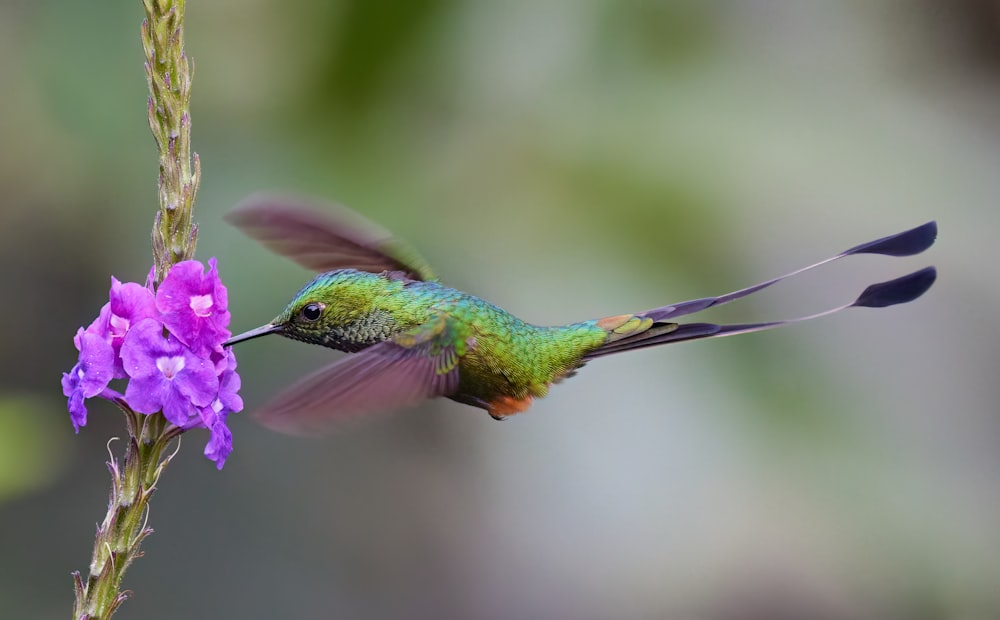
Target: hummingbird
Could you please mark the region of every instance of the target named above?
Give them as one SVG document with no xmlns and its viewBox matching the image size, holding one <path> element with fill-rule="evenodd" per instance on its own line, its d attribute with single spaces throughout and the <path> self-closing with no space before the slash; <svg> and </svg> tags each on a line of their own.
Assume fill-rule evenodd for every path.
<svg viewBox="0 0 1000 620">
<path fill-rule="evenodd" d="M 728 294 L 675 303 L 647 310 L 555 326 L 535 326 L 481 298 L 441 284 L 425 260 L 408 245 L 358 215 L 343 208 L 293 196 L 259 194 L 250 197 L 224 216 L 229 222 L 270 249 L 319 274 L 296 293 L 281 313 L 267 324 L 230 338 L 225 346 L 271 334 L 350 353 L 293 384 L 255 413 L 265 427 L 292 434 L 316 434 L 330 429 L 341 419 L 410 406 L 428 398 L 443 397 L 484 410 L 497 420 L 525 411 L 555 384 L 575 374 L 585 364 L 596 358 L 665 344 L 762 331 L 825 316 L 853 307 L 881 308 L 914 301 L 929 289 L 937 277 L 935 267 L 926 267 L 902 277 L 868 286 L 852 302 L 806 316 L 776 321 L 735 324 L 679 322 L 675 319 L 754 294 L 788 278 L 851 255 L 874 254 L 898 257 L 916 255 L 933 245 L 938 231 L 934 222 L 855 246 L 816 263 Z"/>
</svg>

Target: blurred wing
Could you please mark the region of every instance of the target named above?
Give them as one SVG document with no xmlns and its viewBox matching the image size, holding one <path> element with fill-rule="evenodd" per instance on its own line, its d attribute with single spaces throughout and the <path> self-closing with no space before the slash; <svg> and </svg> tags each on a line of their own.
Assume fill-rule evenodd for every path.
<svg viewBox="0 0 1000 620">
<path fill-rule="evenodd" d="M 310 375 L 277 396 L 253 415 L 267 428 L 290 434 L 315 434 L 331 430 L 339 422 L 353 417 L 410 406 L 426 399 L 455 393 L 459 384 L 458 354 L 453 343 L 453 329 L 449 319 L 441 316 L 397 337 L 348 356 Z"/>
<path fill-rule="evenodd" d="M 226 220 L 273 251 L 290 258 L 306 268 L 319 272 L 348 268 L 377 273 L 384 271 L 402 271 L 410 278 L 420 280 L 434 280 L 435 276 L 426 261 L 411 247 L 360 216 L 341 207 L 289 195 L 253 194 L 224 216 Z"/>
</svg>

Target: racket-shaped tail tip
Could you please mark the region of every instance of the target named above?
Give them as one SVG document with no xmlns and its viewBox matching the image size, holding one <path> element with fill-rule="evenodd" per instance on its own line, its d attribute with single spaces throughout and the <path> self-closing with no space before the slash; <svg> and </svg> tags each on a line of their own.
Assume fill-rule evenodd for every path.
<svg viewBox="0 0 1000 620">
<path fill-rule="evenodd" d="M 935 221 L 930 221 L 918 227 L 857 246 L 844 252 L 842 255 L 867 253 L 900 257 L 918 254 L 926 250 L 935 242 L 937 235 L 937 225 Z"/>
<path fill-rule="evenodd" d="M 935 267 L 926 267 L 926 268 L 890 281 L 875 284 L 868 286 L 851 306 L 881 308 L 910 302 L 920 297 L 933 285 L 937 275 Z"/>
</svg>

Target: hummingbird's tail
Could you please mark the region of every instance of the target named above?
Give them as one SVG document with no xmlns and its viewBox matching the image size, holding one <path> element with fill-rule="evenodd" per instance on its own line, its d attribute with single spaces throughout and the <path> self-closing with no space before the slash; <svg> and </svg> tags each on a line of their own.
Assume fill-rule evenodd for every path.
<svg viewBox="0 0 1000 620">
<path fill-rule="evenodd" d="M 643 312 L 600 319 L 595 323 L 609 334 L 603 344 L 584 355 L 583 361 L 610 354 L 668 343 L 762 331 L 835 313 L 851 307 L 886 307 L 913 301 L 927 291 L 936 279 L 935 267 L 927 267 L 896 279 L 868 286 L 853 302 L 811 315 L 780 321 L 724 325 L 708 323 L 674 323 L 672 319 L 724 304 L 752 294 L 790 277 L 853 254 L 878 254 L 898 257 L 919 254 L 931 246 L 937 237 L 937 224 L 932 221 L 913 229 L 856 246 L 827 259 L 776 278 L 720 296 L 688 301 L 656 308 Z"/>
</svg>

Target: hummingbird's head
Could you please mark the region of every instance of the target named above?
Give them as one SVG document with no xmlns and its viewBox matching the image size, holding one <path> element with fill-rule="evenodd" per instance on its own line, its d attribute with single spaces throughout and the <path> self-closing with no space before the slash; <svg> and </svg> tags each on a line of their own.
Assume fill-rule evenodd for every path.
<svg viewBox="0 0 1000 620">
<path fill-rule="evenodd" d="M 273 333 L 304 342 L 352 351 L 386 338 L 391 321 L 374 309 L 373 299 L 382 292 L 386 285 L 393 285 L 392 281 L 375 274 L 353 270 L 337 270 L 318 275 L 298 292 L 279 315 L 268 324 L 236 336 L 227 341 L 226 346 L 249 339 Z M 381 317 L 377 322 L 380 329 L 372 330 L 371 319 Z M 369 327 L 363 334 L 358 332 L 361 325 Z M 378 337 L 381 331 L 386 334 Z"/>
</svg>

